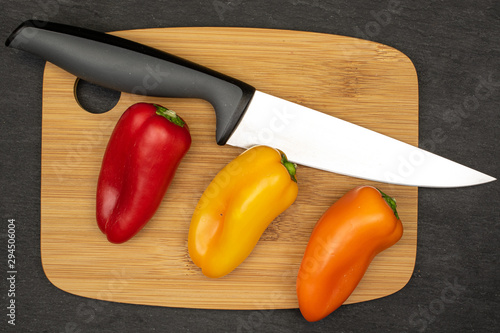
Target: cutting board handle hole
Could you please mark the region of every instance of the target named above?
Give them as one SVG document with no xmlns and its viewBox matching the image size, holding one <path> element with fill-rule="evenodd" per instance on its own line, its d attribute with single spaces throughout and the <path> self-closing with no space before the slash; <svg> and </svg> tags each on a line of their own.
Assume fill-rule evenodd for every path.
<svg viewBox="0 0 500 333">
<path fill-rule="evenodd" d="M 74 87 L 74 95 L 77 102 L 83 109 L 90 113 L 99 114 L 107 112 L 114 108 L 120 99 L 121 93 L 117 91 L 93 84 L 81 79 L 76 79 Z"/>
</svg>

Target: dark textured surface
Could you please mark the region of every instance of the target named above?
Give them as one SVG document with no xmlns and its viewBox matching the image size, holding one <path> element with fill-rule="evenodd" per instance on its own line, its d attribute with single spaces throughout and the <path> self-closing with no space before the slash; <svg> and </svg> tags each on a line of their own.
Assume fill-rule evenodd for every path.
<svg viewBox="0 0 500 333">
<path fill-rule="evenodd" d="M 414 276 L 403 290 L 386 298 L 342 307 L 328 318 L 316 323 L 307 323 L 297 310 L 239 311 L 197 310 L 129 305 L 90 300 L 65 293 L 52 285 L 45 276 L 40 260 L 40 175 L 42 78 L 44 62 L 39 58 L 1 46 L 0 51 L 0 213 L 1 311 L 0 331 L 39 332 L 357 332 L 490 332 L 499 330 L 499 304 L 500 182 L 475 187 L 454 189 L 419 189 L 418 248 Z M 221 26 L 275 28 L 321 32 L 364 38 L 395 47 L 412 59 L 419 75 L 420 131 L 420 146 L 498 178 L 500 174 L 498 141 L 500 130 L 500 2 L 496 1 L 344 1 L 295 0 L 269 1 L 204 1 L 184 0 L 139 2 L 130 0 L 114 1 L 108 0 L 79 2 L 71 0 L 11 1 L 1 0 L 0 38 L 3 42 L 13 29 L 24 20 L 36 18 L 77 25 L 102 31 L 181 26 Z M 16 326 L 8 325 L 8 318 L 7 247 L 8 219 L 16 219 Z"/>
</svg>

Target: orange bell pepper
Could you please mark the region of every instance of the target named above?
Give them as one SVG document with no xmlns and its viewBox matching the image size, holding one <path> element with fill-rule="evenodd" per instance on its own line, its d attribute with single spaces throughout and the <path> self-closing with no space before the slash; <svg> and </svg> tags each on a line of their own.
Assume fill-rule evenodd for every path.
<svg viewBox="0 0 500 333">
<path fill-rule="evenodd" d="M 202 269 L 202 273 L 208 277 L 215 278 L 221 277 L 231 272 L 249 256 L 262 234 L 271 222 L 294 202 L 298 193 L 298 188 L 295 177 L 295 165 L 287 161 L 285 155 L 278 150 L 265 146 L 256 146 L 244 152 L 224 167 L 215 177 L 202 195 L 193 213 L 188 238 L 188 248 L 190 257 L 195 264 Z"/>
<path fill-rule="evenodd" d="M 351 190 L 332 205 L 322 216 L 313 229 L 302 260 L 297 277 L 296 288 L 300 311 L 307 321 L 318 321 L 329 315 L 344 303 L 354 290 L 364 275 L 370 263 L 377 254 L 393 245 L 402 237 L 403 227 L 396 210 L 396 204 L 394 200 L 372 186 L 360 186 Z"/>
</svg>

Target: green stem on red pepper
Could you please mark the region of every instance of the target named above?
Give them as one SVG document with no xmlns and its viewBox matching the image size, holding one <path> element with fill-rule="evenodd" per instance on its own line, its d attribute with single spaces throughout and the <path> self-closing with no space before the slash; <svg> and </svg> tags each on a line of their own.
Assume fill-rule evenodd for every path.
<svg viewBox="0 0 500 333">
<path fill-rule="evenodd" d="M 185 123 L 176 113 L 175 111 L 169 109 L 159 105 L 155 104 L 154 105 L 156 108 L 156 114 L 164 117 L 168 120 L 177 125 L 181 127 L 184 127 Z"/>
</svg>

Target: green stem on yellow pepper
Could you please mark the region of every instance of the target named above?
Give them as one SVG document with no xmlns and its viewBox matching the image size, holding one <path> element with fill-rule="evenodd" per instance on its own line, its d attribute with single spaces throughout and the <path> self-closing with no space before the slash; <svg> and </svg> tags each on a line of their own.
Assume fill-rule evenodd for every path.
<svg viewBox="0 0 500 333">
<path fill-rule="evenodd" d="M 285 167 L 290 175 L 291 179 L 295 182 L 297 182 L 295 175 L 296 175 L 296 171 L 297 165 L 287 160 L 287 159 L 286 155 L 282 152 L 280 150 L 281 158 L 281 162 Z"/>
</svg>

